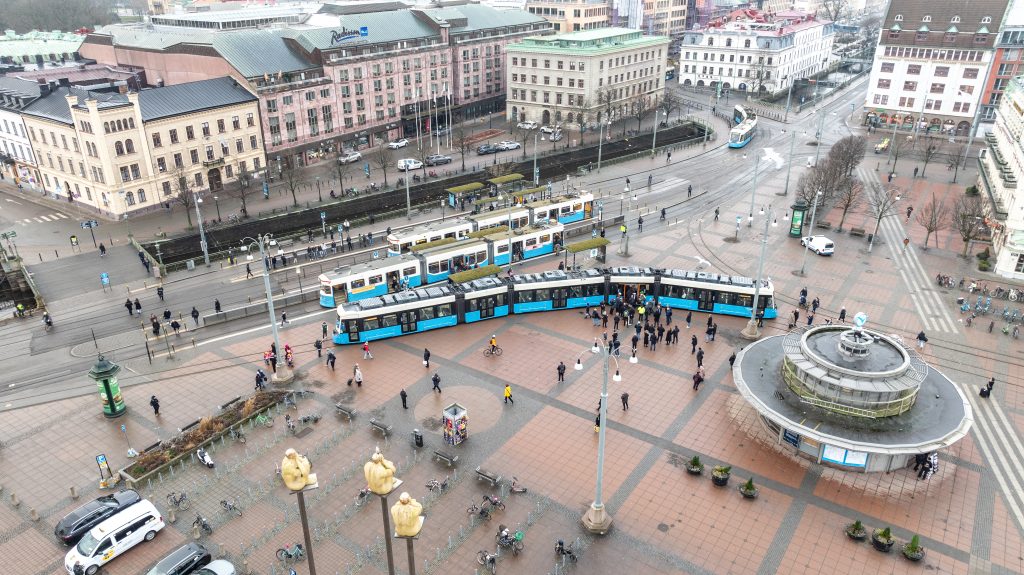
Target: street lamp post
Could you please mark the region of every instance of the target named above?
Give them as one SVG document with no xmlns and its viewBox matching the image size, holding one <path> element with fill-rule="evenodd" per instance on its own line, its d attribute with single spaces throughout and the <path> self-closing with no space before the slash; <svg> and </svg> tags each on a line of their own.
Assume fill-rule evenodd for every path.
<svg viewBox="0 0 1024 575">
<path fill-rule="evenodd" d="M 788 188 L 790 181 L 790 177 L 793 160 L 793 155 L 796 135 L 796 131 L 794 130 L 791 137 L 791 142 L 789 154 L 789 158 L 787 168 L 785 185 L 783 195 L 788 195 Z"/>
<path fill-rule="evenodd" d="M 258 247 L 260 255 L 260 265 L 263 270 L 263 278 L 268 311 L 274 344 L 279 359 L 283 353 L 283 347 L 281 346 L 272 295 L 272 290 L 270 280 L 270 271 L 267 259 L 266 247 L 277 245 L 271 234 L 260 235 L 255 239 L 247 237 L 242 240 L 243 244 L 241 248 L 242 252 L 248 252 L 250 246 L 254 244 Z M 272 379 L 276 383 L 284 384 L 292 381 L 293 375 L 286 362 L 278 359 Z"/>
<path fill-rule="evenodd" d="M 406 170 L 404 180 L 405 181 L 407 210 L 407 219 L 411 219 L 411 202 L 409 177 L 408 170 Z"/>
<path fill-rule="evenodd" d="M 605 451 L 608 401 L 608 383 L 609 359 L 616 361 L 616 370 L 612 380 L 618 383 L 622 381 L 617 360 L 609 352 L 607 346 L 599 345 L 596 339 L 590 352 L 595 354 L 602 353 L 603 374 L 599 417 L 598 442 L 598 453 L 595 498 L 593 502 L 582 518 L 582 522 L 585 528 L 592 533 L 602 535 L 607 533 L 612 523 L 612 517 L 606 511 L 603 499 L 603 472 Z M 579 355 L 574 369 L 581 372 L 583 368 Z"/>
<path fill-rule="evenodd" d="M 816 214 L 816 209 L 821 199 L 822 191 L 817 191 L 813 199 L 813 203 L 809 231 L 809 237 L 813 237 L 814 222 Z M 802 259 L 802 263 L 799 275 L 801 276 L 805 276 L 805 269 L 807 256 L 807 252 L 810 251 L 810 241 L 806 241 L 805 244 Z M 801 232 L 801 238 L 803 238 L 803 234 Z"/>
<path fill-rule="evenodd" d="M 219 200 L 218 196 L 214 195 L 213 198 L 215 202 L 216 209 L 217 215 L 217 220 L 218 222 L 222 221 L 221 214 L 219 208 Z"/>
<path fill-rule="evenodd" d="M 661 111 L 655 110 L 655 119 L 654 130 L 652 140 L 652 145 L 651 154 L 653 158 L 656 153 L 656 144 L 659 119 L 662 113 Z"/>
<path fill-rule="evenodd" d="M 535 187 L 539 185 L 539 170 L 537 165 L 537 161 L 538 139 L 542 141 L 545 139 L 541 137 L 539 130 L 535 135 L 534 147 L 533 162 L 533 179 Z"/>
<path fill-rule="evenodd" d="M 203 251 L 205 264 L 208 268 L 210 265 L 210 261 L 204 227 L 200 209 L 200 205 L 202 201 L 198 193 L 194 193 L 194 201 L 201 238 L 201 246 Z"/>
<path fill-rule="evenodd" d="M 820 156 L 821 144 L 821 138 L 823 134 L 823 125 L 826 114 L 825 109 L 821 109 L 817 112 L 820 114 L 819 126 L 816 135 L 816 150 L 814 166 L 817 167 L 818 161 Z"/>
<path fill-rule="evenodd" d="M 752 306 L 751 317 L 746 327 L 741 331 L 741 335 L 748 339 L 755 340 L 760 337 L 758 311 L 760 300 L 760 294 L 763 283 L 763 271 L 766 254 L 767 239 L 768 235 L 770 221 L 772 227 L 777 227 L 777 220 L 773 220 L 770 213 L 766 214 L 763 209 L 760 213 L 766 215 L 764 233 L 762 240 L 761 250 L 755 282 L 755 291 Z"/>
<path fill-rule="evenodd" d="M 795 82 L 791 79 L 789 81 L 789 86 L 785 108 L 784 119 L 784 123 L 788 122 L 788 115 L 790 108 L 791 99 L 793 84 Z"/>
<path fill-rule="evenodd" d="M 286 452 L 280 466 L 281 471 L 280 476 L 286 488 L 297 497 L 299 516 L 305 544 L 305 553 L 310 575 L 316 575 L 315 563 L 313 554 L 312 539 L 310 533 L 304 492 L 318 489 L 318 481 L 315 473 L 310 473 L 311 465 L 306 457 L 289 448 Z"/>
<path fill-rule="evenodd" d="M 316 178 L 316 182 L 318 191 L 318 202 L 322 202 L 323 201 L 322 197 L 321 184 L 321 179 L 318 175 Z"/>
<path fill-rule="evenodd" d="M 755 167 L 752 186 L 750 211 L 748 217 L 748 227 L 752 227 L 753 212 L 755 201 L 760 156 L 755 150 Z"/>
<path fill-rule="evenodd" d="M 600 128 L 599 143 L 597 163 L 597 172 L 600 173 L 601 167 L 602 150 L 602 146 L 604 138 L 604 130 L 606 125 L 610 126 L 610 121 L 606 122 L 600 122 Z"/>
</svg>

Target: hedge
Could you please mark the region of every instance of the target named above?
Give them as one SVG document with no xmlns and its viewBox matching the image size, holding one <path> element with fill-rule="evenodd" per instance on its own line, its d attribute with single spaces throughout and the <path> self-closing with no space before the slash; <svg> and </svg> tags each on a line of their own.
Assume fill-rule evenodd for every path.
<svg viewBox="0 0 1024 575">
<path fill-rule="evenodd" d="M 498 275 L 501 271 L 501 267 L 497 265 L 493 264 L 476 268 L 462 272 L 451 274 L 448 278 L 454 283 L 464 283 L 485 277 Z"/>
<path fill-rule="evenodd" d="M 416 245 L 411 247 L 409 251 L 418 252 L 428 249 L 453 243 L 457 241 L 454 237 L 447 237 L 441 239 Z"/>
<path fill-rule="evenodd" d="M 577 253 L 605 246 L 611 243 L 607 238 L 599 237 L 595 238 L 592 238 L 571 244 L 568 244 L 565 249 L 570 253 Z"/>
</svg>

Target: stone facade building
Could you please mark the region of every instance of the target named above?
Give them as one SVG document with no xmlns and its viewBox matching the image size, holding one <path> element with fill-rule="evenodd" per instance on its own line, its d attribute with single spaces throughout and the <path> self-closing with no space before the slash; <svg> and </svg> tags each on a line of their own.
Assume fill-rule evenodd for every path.
<svg viewBox="0 0 1024 575">
<path fill-rule="evenodd" d="M 983 152 L 978 160 L 979 166 L 978 186 L 989 203 L 984 223 L 992 232 L 993 250 L 996 254 L 994 272 L 1004 277 L 1020 280 L 1024 278 L 1024 198 L 1017 190 L 1024 178 L 1024 152 L 1019 144 L 1024 133 L 1024 77 L 1019 76 L 1010 81 L 1000 101 L 995 121 L 990 131 L 986 133 Z"/>
</svg>

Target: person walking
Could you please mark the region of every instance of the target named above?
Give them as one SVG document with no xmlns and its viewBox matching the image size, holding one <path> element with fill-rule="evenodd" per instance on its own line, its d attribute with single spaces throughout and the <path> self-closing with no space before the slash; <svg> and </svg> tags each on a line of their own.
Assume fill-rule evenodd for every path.
<svg viewBox="0 0 1024 575">
<path fill-rule="evenodd" d="M 152 395 L 149 403 L 153 409 L 155 417 L 160 415 L 159 411 L 160 409 L 160 403 L 158 399 L 155 395 Z"/>
<path fill-rule="evenodd" d="M 692 377 L 693 383 L 693 390 L 699 391 L 699 386 L 703 381 L 703 379 L 699 373 L 695 373 Z"/>
<path fill-rule="evenodd" d="M 265 373 L 260 369 L 258 369 L 255 375 L 255 385 L 254 389 L 261 392 L 264 388 L 264 383 L 266 379 Z"/>
<path fill-rule="evenodd" d="M 927 463 L 928 454 L 924 453 L 920 453 L 915 455 L 915 464 L 912 471 L 917 471 Z"/>
<path fill-rule="evenodd" d="M 620 397 L 622 402 L 623 410 L 628 410 L 629 406 L 628 404 L 629 396 L 628 392 L 623 392 Z"/>
<path fill-rule="evenodd" d="M 107 251 L 105 245 L 102 243 L 100 243 L 99 246 L 100 257 L 105 257 Z"/>
<path fill-rule="evenodd" d="M 321 325 L 322 335 L 322 339 L 326 340 L 328 335 L 328 325 L 326 321 L 323 321 Z"/>
<path fill-rule="evenodd" d="M 246 279 L 254 278 L 254 274 L 252 272 L 250 264 L 246 263 Z"/>
<path fill-rule="evenodd" d="M 281 316 L 281 321 L 280 326 L 282 327 L 287 324 L 289 323 L 287 319 L 287 315 L 286 312 L 282 311 Z"/>
<path fill-rule="evenodd" d="M 695 334 L 691 336 L 691 354 L 695 354 L 697 349 L 698 341 L 697 342 L 697 337 Z"/>
<path fill-rule="evenodd" d="M 431 379 L 433 385 L 432 387 L 432 391 L 436 390 L 439 393 L 441 393 L 440 383 L 441 379 L 439 376 L 438 372 L 435 372 Z"/>
<path fill-rule="evenodd" d="M 688 311 L 685 320 L 687 329 L 690 329 L 692 320 L 692 312 Z"/>
<path fill-rule="evenodd" d="M 845 323 L 846 317 L 846 308 L 842 307 L 838 316 L 838 321 L 841 323 Z"/>
<path fill-rule="evenodd" d="M 714 342 L 716 337 L 718 327 L 717 323 L 713 323 L 711 330 L 711 342 Z M 759 312 L 758 317 L 758 327 L 763 327 L 763 313 Z"/>
<path fill-rule="evenodd" d="M 914 210 L 913 206 L 908 206 L 906 213 L 907 219 L 907 223 L 909 223 L 912 214 Z"/>
<path fill-rule="evenodd" d="M 678 325 L 672 329 L 672 341 L 673 345 L 678 345 L 679 338 L 679 334 L 680 330 Z"/>
<path fill-rule="evenodd" d="M 142 312 L 142 307 L 140 302 L 138 298 L 137 297 L 134 301 L 134 305 L 135 313 L 136 316 L 141 316 Z"/>
<path fill-rule="evenodd" d="M 358 364 L 355 364 L 353 368 L 353 377 L 348 384 L 350 387 L 353 381 L 357 384 L 357 387 L 361 387 L 363 380 L 363 375 L 360 368 Z"/>
<path fill-rule="evenodd" d="M 373 359 L 373 355 L 371 354 L 368 342 L 364 342 L 363 346 L 364 360 L 369 359 Z"/>
<path fill-rule="evenodd" d="M 561 383 L 565 381 L 564 377 L 566 369 L 564 362 L 560 361 L 556 369 L 558 378 L 556 382 Z M 635 341 L 634 343 L 634 350 L 635 348 Z"/>
<path fill-rule="evenodd" d="M 638 233 L 642 233 L 643 218 L 640 216 L 637 221 L 638 229 Z"/>
<path fill-rule="evenodd" d="M 995 384 L 995 379 L 996 378 L 992 377 L 987 384 L 987 389 L 990 394 Z"/>
<path fill-rule="evenodd" d="M 402 404 L 403 409 L 408 409 L 407 403 L 407 399 L 408 395 L 404 388 L 400 390 L 400 397 Z"/>
<path fill-rule="evenodd" d="M 125 303 L 124 306 L 129 314 L 129 316 L 133 316 L 133 304 L 130 298 L 128 298 Z"/>
<path fill-rule="evenodd" d="M 687 196 L 689 199 L 692 195 L 692 184 L 690 185 L 688 185 Z"/>
<path fill-rule="evenodd" d="M 321 339 L 317 339 L 314 343 L 314 346 L 317 351 L 318 355 L 318 358 L 322 357 L 322 355 L 323 343 Z"/>
<path fill-rule="evenodd" d="M 176 320 L 175 320 L 170 323 L 170 325 L 174 332 L 176 336 L 179 335 L 179 331 L 181 327 L 181 324 Z"/>
<path fill-rule="evenodd" d="M 330 367 L 332 371 L 335 371 L 336 356 L 333 350 L 329 349 L 327 353 L 326 365 Z"/>
<path fill-rule="evenodd" d="M 221 304 L 219 301 L 219 299 L 215 299 L 214 305 L 215 313 L 221 313 Z"/>
<path fill-rule="evenodd" d="M 702 348 L 698 348 L 698 350 L 696 354 L 697 364 L 698 368 L 702 367 L 703 364 L 704 352 Z"/>
<path fill-rule="evenodd" d="M 157 287 L 157 294 L 160 301 L 164 301 L 164 289 L 162 285 Z"/>
<path fill-rule="evenodd" d="M 720 209 L 719 207 L 716 207 L 714 211 L 714 221 L 719 221 Z"/>
<path fill-rule="evenodd" d="M 924 331 L 922 330 L 916 337 L 919 349 L 923 349 L 928 340 Z"/>
<path fill-rule="evenodd" d="M 424 348 L 423 357 L 423 363 L 426 369 L 429 369 L 430 365 L 430 360 L 431 354 L 429 350 L 430 349 Z"/>
<path fill-rule="evenodd" d="M 814 313 L 808 313 L 807 320 L 807 326 L 811 326 L 813 323 L 815 315 Z"/>
<path fill-rule="evenodd" d="M 193 306 L 192 310 L 191 310 L 190 314 L 195 324 L 197 328 L 199 324 L 199 312 L 196 307 Z"/>
<path fill-rule="evenodd" d="M 730 367 L 731 368 L 733 368 L 736 358 L 736 354 L 737 353 L 733 352 L 728 359 Z"/>
<path fill-rule="evenodd" d="M 506 384 L 504 388 L 504 404 L 509 404 L 510 403 L 514 405 L 514 401 L 512 398 L 512 393 L 511 389 L 510 384 Z"/>
<path fill-rule="evenodd" d="M 705 334 L 705 342 L 710 342 L 711 340 L 712 326 L 710 325 L 706 327 Z"/>
</svg>

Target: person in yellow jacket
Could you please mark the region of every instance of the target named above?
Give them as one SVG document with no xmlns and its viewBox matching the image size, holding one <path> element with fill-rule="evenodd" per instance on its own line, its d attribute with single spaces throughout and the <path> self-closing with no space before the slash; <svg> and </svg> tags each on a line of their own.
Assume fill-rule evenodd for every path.
<svg viewBox="0 0 1024 575">
<path fill-rule="evenodd" d="M 510 385 L 506 384 L 504 388 L 504 401 L 507 405 L 508 403 L 514 404 L 514 400 L 512 398 L 512 393 Z"/>
</svg>

